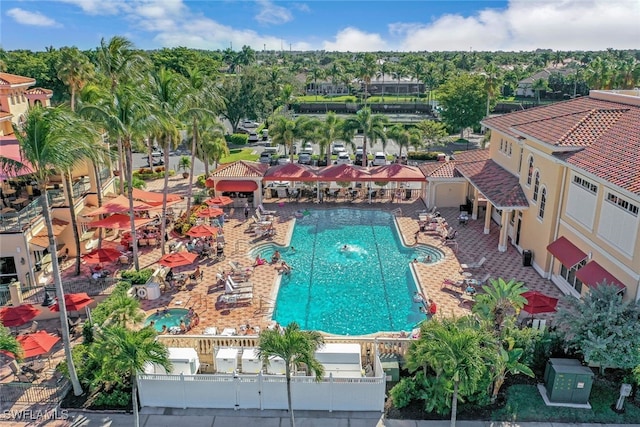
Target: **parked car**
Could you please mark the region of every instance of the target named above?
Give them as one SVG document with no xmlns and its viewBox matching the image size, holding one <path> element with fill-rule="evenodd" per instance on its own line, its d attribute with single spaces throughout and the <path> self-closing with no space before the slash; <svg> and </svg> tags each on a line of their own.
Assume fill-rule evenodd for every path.
<svg viewBox="0 0 640 427">
<path fill-rule="evenodd" d="M 308 152 L 303 152 L 299 154 L 298 159 L 298 163 L 301 164 L 307 164 L 307 165 L 311 164 L 311 160 L 312 154 Z"/>
<path fill-rule="evenodd" d="M 332 144 L 332 155 L 337 155 L 341 152 L 344 151 L 346 151 L 346 149 L 343 143 L 340 143 L 336 142 Z"/>
<path fill-rule="evenodd" d="M 277 160 L 277 164 L 281 164 L 279 165 L 290 163 L 290 158 L 288 157 L 279 157 Z"/>
<path fill-rule="evenodd" d="M 257 143 L 259 140 L 258 134 L 253 132 L 249 134 L 248 141 L 250 143 Z"/>
<path fill-rule="evenodd" d="M 343 151 L 339 153 L 336 161 L 335 164 L 351 164 L 351 159 L 349 155 L 346 151 Z"/>
<path fill-rule="evenodd" d="M 248 129 L 255 128 L 259 127 L 258 126 L 258 123 L 254 121 L 246 119 L 241 122 L 241 126 Z"/>
<path fill-rule="evenodd" d="M 373 165 L 376 166 L 386 165 L 387 164 L 387 160 L 386 155 L 384 152 L 376 152 L 373 161 Z"/>
<path fill-rule="evenodd" d="M 260 163 L 271 164 L 272 157 L 272 153 L 266 151 L 261 153 L 259 160 Z"/>
<path fill-rule="evenodd" d="M 355 159 L 354 164 L 357 165 L 361 166 L 365 166 L 363 163 L 363 153 L 361 152 L 355 154 Z"/>
</svg>

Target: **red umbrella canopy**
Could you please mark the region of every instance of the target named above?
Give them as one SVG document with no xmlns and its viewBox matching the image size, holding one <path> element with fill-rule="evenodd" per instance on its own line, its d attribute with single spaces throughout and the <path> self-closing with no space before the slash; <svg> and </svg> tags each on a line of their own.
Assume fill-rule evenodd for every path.
<svg viewBox="0 0 640 427">
<path fill-rule="evenodd" d="M 210 208 L 201 209 L 197 214 L 198 217 L 207 218 L 217 217 L 223 214 L 224 213 L 222 209 L 208 207 Z"/>
<path fill-rule="evenodd" d="M 171 268 L 176 267 L 188 265 L 193 263 L 198 256 L 198 254 L 187 252 L 178 252 L 176 253 L 168 254 L 162 257 L 159 262 L 161 265 L 166 266 Z"/>
<path fill-rule="evenodd" d="M 85 293 L 76 293 L 74 294 L 65 294 L 65 304 L 67 311 L 78 311 L 87 306 L 91 304 L 94 300 Z M 50 310 L 56 312 L 60 310 L 59 302 L 50 307 Z"/>
<path fill-rule="evenodd" d="M 230 204 L 233 203 L 233 199 L 229 197 L 225 196 L 217 196 L 212 198 L 205 201 L 206 204 L 210 206 L 225 206 Z"/>
<path fill-rule="evenodd" d="M 129 200 L 127 197 L 120 195 L 115 198 L 110 200 L 103 204 L 103 206 L 92 211 L 89 215 L 94 216 L 104 214 L 109 214 L 125 212 L 129 212 Z M 134 200 L 133 205 L 133 210 L 136 211 L 145 210 L 149 210 L 154 208 L 154 206 L 148 204 L 140 201 Z"/>
<path fill-rule="evenodd" d="M 192 227 L 186 234 L 192 237 L 205 237 L 217 235 L 219 230 L 217 227 L 214 227 L 205 224 Z"/>
<path fill-rule="evenodd" d="M 522 310 L 532 315 L 536 314 L 554 312 L 556 311 L 556 307 L 558 302 L 557 298 L 550 297 L 546 295 L 536 291 L 527 291 L 521 295 L 529 301 L 524 306 Z"/>
<path fill-rule="evenodd" d="M 47 354 L 60 339 L 60 337 L 51 334 L 45 331 L 41 330 L 35 333 L 17 336 L 17 340 L 23 348 L 24 356 L 26 358 Z"/>
<path fill-rule="evenodd" d="M 11 326 L 13 327 L 23 325 L 31 320 L 41 313 L 41 311 L 30 304 L 25 304 L 18 306 L 12 306 L 0 308 L 0 318 L 4 326 Z"/>
<path fill-rule="evenodd" d="M 95 221 L 87 223 L 87 227 L 99 227 L 117 229 L 130 229 L 131 225 L 129 215 L 118 214 L 114 214 L 104 219 Z M 154 221 L 154 219 L 148 218 L 134 218 L 134 224 L 135 228 L 140 227 L 150 222 Z"/>
<path fill-rule="evenodd" d="M 83 260 L 88 264 L 96 264 L 112 262 L 118 259 L 122 254 L 121 252 L 115 249 L 111 248 L 103 248 L 99 249 L 96 249 L 82 256 Z"/>
</svg>

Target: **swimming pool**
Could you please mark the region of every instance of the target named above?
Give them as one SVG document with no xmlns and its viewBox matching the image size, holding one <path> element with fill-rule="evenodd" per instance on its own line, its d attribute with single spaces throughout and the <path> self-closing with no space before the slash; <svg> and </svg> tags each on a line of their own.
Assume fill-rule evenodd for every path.
<svg viewBox="0 0 640 427">
<path fill-rule="evenodd" d="M 167 329 L 174 327 L 179 327 L 181 319 L 184 319 L 186 325 L 188 326 L 191 320 L 187 318 L 188 310 L 180 308 L 175 308 L 165 311 L 167 312 L 162 311 L 158 314 L 154 313 L 146 318 L 144 326 L 150 326 L 151 321 L 155 321 L 154 328 L 161 333 L 163 325 L 166 325 Z"/>
<path fill-rule="evenodd" d="M 410 330 L 426 317 L 419 310 L 421 303 L 414 302 L 412 297 L 417 288 L 408 264 L 414 259 L 423 260 L 428 255 L 435 264 L 445 256 L 435 247 L 423 245 L 413 248 L 404 247 L 398 235 L 392 215 L 386 212 L 352 209 L 315 210 L 296 221 L 290 244 L 295 250 L 279 248 L 282 258 L 294 268 L 291 274 L 282 276 L 274 311 L 273 319 L 283 325 L 296 321 L 302 329 L 315 330 L 344 335 L 360 335 L 383 331 Z M 277 246 L 265 245 L 251 252 L 253 257 L 259 252 L 262 257 L 269 259 Z"/>
</svg>

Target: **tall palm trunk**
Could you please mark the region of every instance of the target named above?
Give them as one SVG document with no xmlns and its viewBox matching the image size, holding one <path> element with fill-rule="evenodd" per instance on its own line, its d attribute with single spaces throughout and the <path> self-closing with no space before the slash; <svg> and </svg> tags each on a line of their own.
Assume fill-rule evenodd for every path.
<svg viewBox="0 0 640 427">
<path fill-rule="evenodd" d="M 46 181 L 39 184 L 42 196 L 41 201 L 43 214 L 49 240 L 49 249 L 51 256 L 53 278 L 57 296 L 59 301 L 64 301 L 64 290 L 63 288 L 61 274 L 57 257 L 57 251 L 51 215 L 46 187 Z M 80 396 L 83 392 L 75 367 L 72 356 L 67 315 L 66 305 L 63 303 L 59 305 L 59 313 L 61 324 L 62 339 L 64 348 L 69 376 L 72 384 L 74 395 Z"/>
<path fill-rule="evenodd" d="M 126 171 L 126 175 L 128 190 L 130 224 L 131 228 L 130 230 L 132 242 L 134 266 L 136 271 L 140 271 L 138 256 L 137 234 L 136 232 L 134 210 L 133 193 L 132 158 L 132 154 L 130 138 L 128 135 L 125 141 L 125 149 Z"/>
<path fill-rule="evenodd" d="M 120 179 L 119 180 L 120 194 L 124 194 L 124 180 L 126 176 L 128 176 L 124 166 L 123 157 L 123 142 L 121 137 L 118 137 L 117 141 L 118 155 L 118 161 L 119 175 Z"/>
<path fill-rule="evenodd" d="M 137 377 L 136 373 L 132 373 L 132 401 L 134 421 L 134 427 L 140 427 L 139 418 L 138 402 L 137 389 L 138 389 L 137 384 Z"/>
<path fill-rule="evenodd" d="M 102 207 L 103 200 L 102 197 L 102 179 L 100 175 L 100 164 L 94 162 L 94 171 L 96 186 L 96 192 L 97 198 L 98 208 Z M 102 247 L 103 232 L 103 228 L 99 226 L 98 231 L 99 235 L 98 236 L 98 248 Z M 103 215 L 99 215 L 99 219 L 103 219 Z"/>
<path fill-rule="evenodd" d="M 454 389 L 452 398 L 451 417 L 450 427 L 456 427 L 457 407 L 458 393 L 459 383 L 458 381 L 454 381 Z"/>
<path fill-rule="evenodd" d="M 196 157 L 197 137 L 197 118 L 194 117 L 193 122 L 193 135 L 191 147 L 191 162 L 190 169 L 189 182 L 187 190 L 187 206 L 186 208 L 187 216 L 189 216 L 191 208 L 192 191 L 194 172 L 194 166 Z"/>
<path fill-rule="evenodd" d="M 67 194 L 68 201 L 69 205 L 71 225 L 73 230 L 74 244 L 76 253 L 75 258 L 75 275 L 78 276 L 80 275 L 81 262 L 81 257 L 80 238 L 78 229 L 77 218 L 75 210 L 75 206 L 74 199 L 73 190 L 71 182 L 72 177 L 70 171 L 66 171 L 64 175 L 65 187 Z"/>
<path fill-rule="evenodd" d="M 287 393 L 288 404 L 288 408 L 290 416 L 290 425 L 291 427 L 295 427 L 295 420 L 294 413 L 292 405 L 291 380 L 291 369 L 289 365 L 287 363 L 286 370 Z"/>
<path fill-rule="evenodd" d="M 164 237 L 166 232 L 166 224 L 167 204 L 169 176 L 169 149 L 171 141 L 171 136 L 165 136 L 165 149 L 164 153 L 165 171 L 164 175 L 163 198 L 162 208 L 161 223 L 160 233 L 161 247 L 161 254 L 165 256 L 165 241 Z"/>
</svg>

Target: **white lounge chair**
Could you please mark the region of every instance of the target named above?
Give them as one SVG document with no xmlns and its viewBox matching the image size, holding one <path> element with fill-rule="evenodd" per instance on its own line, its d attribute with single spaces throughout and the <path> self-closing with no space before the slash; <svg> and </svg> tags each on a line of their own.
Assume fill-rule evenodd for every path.
<svg viewBox="0 0 640 427">
<path fill-rule="evenodd" d="M 258 209 L 260 214 L 263 215 L 275 215 L 277 211 L 273 210 L 266 210 L 261 203 L 260 205 L 259 203 Z"/>
<path fill-rule="evenodd" d="M 248 292 L 246 293 L 226 294 L 220 295 L 220 301 L 226 304 L 236 304 L 242 302 L 250 301 L 254 298 L 252 292 Z"/>
<path fill-rule="evenodd" d="M 478 262 L 466 264 L 461 264 L 461 268 L 464 270 L 471 269 L 477 269 L 482 268 L 483 265 L 486 261 L 486 257 L 482 257 Z"/>
<path fill-rule="evenodd" d="M 253 284 L 250 282 L 242 282 L 238 283 L 234 281 L 232 277 L 228 277 L 225 283 L 225 294 L 230 294 L 248 292 L 253 290 Z"/>
</svg>

